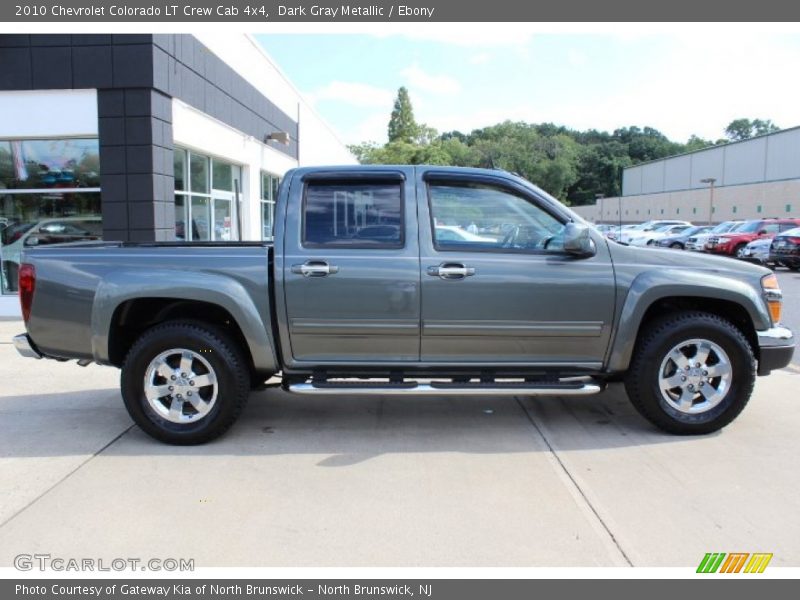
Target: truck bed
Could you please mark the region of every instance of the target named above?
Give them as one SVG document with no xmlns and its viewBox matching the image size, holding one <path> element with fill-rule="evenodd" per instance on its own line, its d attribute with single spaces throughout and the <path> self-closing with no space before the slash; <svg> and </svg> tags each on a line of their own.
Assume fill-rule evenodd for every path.
<svg viewBox="0 0 800 600">
<path fill-rule="evenodd" d="M 135 314 L 138 321 L 152 317 L 151 313 L 172 302 L 217 304 L 249 324 L 246 338 L 258 346 L 267 343 L 271 333 L 270 287 L 272 263 L 272 242 L 106 242 L 100 241 L 33 248 L 25 252 L 24 262 L 34 265 L 37 283 L 28 329 L 31 338 L 41 353 L 54 358 L 89 359 L 104 364 L 118 364 L 123 357 L 114 356 L 114 341 L 108 333 L 117 330 L 121 318 Z M 270 349 L 261 352 L 264 363 L 272 365 L 275 359 Z M 147 289 L 148 309 L 141 309 L 142 289 Z M 129 312 L 134 298 L 143 313 Z"/>
</svg>

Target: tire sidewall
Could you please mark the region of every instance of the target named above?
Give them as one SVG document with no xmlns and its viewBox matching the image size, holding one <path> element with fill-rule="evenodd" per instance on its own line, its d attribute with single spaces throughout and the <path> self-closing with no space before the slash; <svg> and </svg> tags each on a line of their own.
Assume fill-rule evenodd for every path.
<svg viewBox="0 0 800 600">
<path fill-rule="evenodd" d="M 242 382 L 235 371 L 240 368 L 239 359 L 227 344 L 216 335 L 205 329 L 187 324 L 179 324 L 172 326 L 157 327 L 146 333 L 133 346 L 122 369 L 121 382 L 122 395 L 129 414 L 144 431 L 156 439 L 176 444 L 202 443 L 219 435 L 218 428 L 224 431 L 237 416 L 237 395 L 241 393 Z M 215 373 L 218 387 L 216 401 L 209 413 L 196 422 L 183 424 L 175 423 L 165 419 L 151 407 L 144 393 L 144 379 L 146 371 L 152 360 L 162 352 L 183 347 L 202 356 L 211 366 Z"/>
</svg>

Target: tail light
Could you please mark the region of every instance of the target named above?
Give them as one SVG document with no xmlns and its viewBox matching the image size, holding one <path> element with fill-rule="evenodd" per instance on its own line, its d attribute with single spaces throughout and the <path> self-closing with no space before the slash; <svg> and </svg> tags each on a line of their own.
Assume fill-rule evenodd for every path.
<svg viewBox="0 0 800 600">
<path fill-rule="evenodd" d="M 30 264 L 25 263 L 20 266 L 18 274 L 18 286 L 23 320 L 27 323 L 29 319 L 35 288 L 36 275 L 34 266 Z"/>
<path fill-rule="evenodd" d="M 800 237 L 796 237 L 793 236 L 789 237 L 782 237 L 781 239 L 788 242 L 796 245 L 800 245 Z"/>
<path fill-rule="evenodd" d="M 773 324 L 776 324 L 780 322 L 782 311 L 782 295 L 777 278 L 774 274 L 770 274 L 763 277 L 761 282 Z"/>
</svg>

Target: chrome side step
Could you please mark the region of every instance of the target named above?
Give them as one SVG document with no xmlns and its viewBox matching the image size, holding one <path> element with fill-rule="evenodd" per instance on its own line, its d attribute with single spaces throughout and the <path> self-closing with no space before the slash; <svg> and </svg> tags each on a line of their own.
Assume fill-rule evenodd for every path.
<svg viewBox="0 0 800 600">
<path fill-rule="evenodd" d="M 387 382 L 376 383 L 364 382 L 319 383 L 306 382 L 288 384 L 288 392 L 309 395 L 365 395 L 388 394 L 424 396 L 456 395 L 463 396 L 582 396 L 597 394 L 603 390 L 603 384 L 596 382 L 585 383 L 581 382 L 528 383 L 483 383 L 470 384 L 433 382 L 429 383 L 407 382 L 394 384 Z"/>
</svg>

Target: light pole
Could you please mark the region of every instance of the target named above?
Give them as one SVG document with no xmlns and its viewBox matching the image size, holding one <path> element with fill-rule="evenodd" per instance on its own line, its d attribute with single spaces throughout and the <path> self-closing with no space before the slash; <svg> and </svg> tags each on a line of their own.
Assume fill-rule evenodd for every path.
<svg viewBox="0 0 800 600">
<path fill-rule="evenodd" d="M 701 183 L 708 183 L 710 186 L 709 211 L 708 225 L 712 225 L 712 221 L 714 197 L 714 185 L 716 181 L 716 178 L 711 177 L 709 178 L 705 178 L 700 180 Z"/>
</svg>

